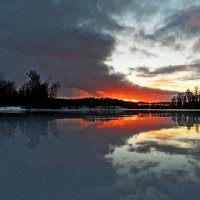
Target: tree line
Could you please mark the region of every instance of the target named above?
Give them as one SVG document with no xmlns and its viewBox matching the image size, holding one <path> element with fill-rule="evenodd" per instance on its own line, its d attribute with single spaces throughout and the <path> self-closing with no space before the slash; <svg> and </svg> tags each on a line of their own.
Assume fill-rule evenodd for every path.
<svg viewBox="0 0 200 200">
<path fill-rule="evenodd" d="M 186 92 L 180 93 L 178 93 L 178 95 L 173 97 L 171 101 L 173 109 L 174 108 L 181 108 L 185 109 L 190 108 L 196 109 L 198 108 L 199 110 L 200 106 L 200 90 L 198 86 L 196 86 L 193 91 L 189 89 L 186 90 Z"/>
<path fill-rule="evenodd" d="M 15 106 L 36 107 L 43 107 L 47 105 L 46 103 L 51 99 L 57 98 L 56 97 L 60 87 L 60 82 L 58 81 L 51 83 L 48 81 L 41 82 L 41 77 L 38 72 L 34 70 L 30 70 L 27 74 L 28 81 L 23 84 L 18 90 L 14 81 L 6 80 L 4 76 L 3 72 L 0 72 L 0 106 Z"/>
<path fill-rule="evenodd" d="M 70 99 L 60 99 L 56 97 L 61 86 L 60 82 L 58 81 L 51 83 L 48 81 L 42 81 L 39 73 L 34 70 L 30 70 L 27 74 L 27 81 L 19 88 L 16 87 L 16 83 L 14 81 L 6 80 L 3 73 L 0 71 L 0 106 L 21 106 L 27 108 L 62 108 L 77 109 L 86 107 L 92 109 L 92 108 L 105 109 L 125 108 L 128 109 L 168 109 L 172 108 L 177 109 L 189 109 L 191 108 L 196 109 L 200 109 L 200 91 L 199 87 L 195 87 L 193 91 L 187 89 L 185 93 L 180 93 L 172 98 L 171 102 L 133 102 L 116 99 L 108 98 L 96 98 Z"/>
</svg>

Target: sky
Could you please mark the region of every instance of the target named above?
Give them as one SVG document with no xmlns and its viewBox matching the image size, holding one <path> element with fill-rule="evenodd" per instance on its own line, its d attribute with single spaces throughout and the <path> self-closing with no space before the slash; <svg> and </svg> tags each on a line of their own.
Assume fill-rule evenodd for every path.
<svg viewBox="0 0 200 200">
<path fill-rule="evenodd" d="M 6 78 L 14 80 L 19 88 L 26 79 L 26 73 L 31 69 L 37 70 L 44 80 L 60 81 L 62 86 L 59 96 L 66 98 L 99 97 L 107 97 L 138 101 L 168 101 L 178 92 L 183 92 L 188 88 L 192 89 L 197 85 L 200 78 L 200 4 L 200 0 L 150 0 L 81 0 L 77 1 L 67 0 L 0 0 L 0 70 L 5 73 Z"/>
</svg>

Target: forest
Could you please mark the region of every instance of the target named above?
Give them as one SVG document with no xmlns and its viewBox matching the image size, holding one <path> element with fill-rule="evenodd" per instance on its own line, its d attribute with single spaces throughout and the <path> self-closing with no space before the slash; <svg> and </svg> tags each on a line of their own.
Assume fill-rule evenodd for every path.
<svg viewBox="0 0 200 200">
<path fill-rule="evenodd" d="M 178 93 L 177 96 L 174 96 L 171 101 L 172 107 L 172 108 L 187 109 L 200 109 L 200 90 L 198 86 L 196 86 L 193 91 L 189 89 L 185 90 L 187 91 L 183 93 Z"/>
<path fill-rule="evenodd" d="M 66 108 L 73 109 L 86 108 L 93 109 L 91 108 L 106 109 L 114 109 L 118 108 L 133 109 L 191 109 L 196 109 L 200 108 L 200 89 L 197 87 L 195 87 L 194 91 L 187 89 L 185 93 L 178 93 L 176 97 L 175 95 L 170 102 L 136 102 L 126 101 L 118 99 L 106 98 L 97 98 L 93 97 L 78 99 L 63 99 L 57 97 L 61 84 L 59 81 L 52 82 L 48 81 L 42 81 L 39 73 L 34 70 L 30 70 L 27 74 L 27 81 L 21 87 L 17 88 L 15 81 L 6 80 L 3 73 L 0 71 L 0 106 L 18 106 L 29 109 L 30 108 L 50 109 L 61 108 Z"/>
<path fill-rule="evenodd" d="M 58 81 L 51 83 L 47 82 L 49 81 L 42 82 L 39 73 L 34 70 L 30 70 L 27 74 L 28 80 L 27 82 L 23 84 L 20 88 L 17 89 L 16 84 L 14 81 L 9 81 L 4 78 L 4 74 L 0 71 L 0 106 L 22 106 L 28 108 L 40 108 L 47 107 L 50 105 L 47 105 L 48 101 L 52 99 L 56 98 L 58 91 L 60 87 L 60 82 Z"/>
</svg>

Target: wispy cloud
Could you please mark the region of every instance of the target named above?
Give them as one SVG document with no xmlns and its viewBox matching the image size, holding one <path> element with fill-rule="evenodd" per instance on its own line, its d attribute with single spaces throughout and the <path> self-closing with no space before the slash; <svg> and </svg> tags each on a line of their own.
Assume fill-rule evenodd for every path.
<svg viewBox="0 0 200 200">
<path fill-rule="evenodd" d="M 144 49 L 142 49 L 135 47 L 133 47 L 130 49 L 132 53 L 138 53 L 146 57 L 157 57 L 157 55 L 148 51 Z"/>
<path fill-rule="evenodd" d="M 148 77 L 154 77 L 159 75 L 170 74 L 182 72 L 196 72 L 200 74 L 200 64 L 192 64 L 190 65 L 181 65 L 169 66 L 161 67 L 153 70 L 152 71 L 150 67 L 144 67 L 130 68 L 130 71 L 138 73 L 137 74 L 137 76 Z"/>
</svg>

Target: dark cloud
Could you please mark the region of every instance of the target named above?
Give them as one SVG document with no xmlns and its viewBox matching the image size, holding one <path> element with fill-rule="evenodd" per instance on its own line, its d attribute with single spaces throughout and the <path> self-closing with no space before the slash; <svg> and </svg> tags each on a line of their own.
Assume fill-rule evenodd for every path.
<svg viewBox="0 0 200 200">
<path fill-rule="evenodd" d="M 145 67 L 130 68 L 130 71 L 139 73 L 136 75 L 140 76 L 145 77 L 154 77 L 159 75 L 168 74 L 172 74 L 176 72 L 193 72 L 200 73 L 200 65 L 198 62 L 197 64 L 185 65 L 180 65 L 168 66 L 162 67 L 152 70 L 151 71 L 150 67 Z M 197 73 L 195 76 L 196 77 Z M 190 78 L 191 80 L 191 77 Z"/>
<path fill-rule="evenodd" d="M 176 36 L 176 35 L 169 31 L 161 33 L 160 30 L 155 30 L 152 34 L 148 34 L 144 32 L 146 31 L 142 29 L 135 34 L 135 37 L 138 41 L 143 42 L 147 42 L 147 44 L 151 46 L 155 46 L 158 44 L 163 47 L 167 47 L 172 49 L 173 50 L 177 50 L 177 51 L 186 49 L 185 48 L 185 45 L 183 41 L 179 40 L 181 39 Z"/>
<path fill-rule="evenodd" d="M 26 71 L 31 68 L 35 68 L 45 75 L 53 75 L 65 82 L 64 85 L 72 86 L 74 83 L 79 84 L 80 80 L 83 82 L 97 74 L 108 73 L 108 69 L 102 63 L 111 52 L 114 46 L 115 42 L 114 38 L 110 35 L 99 32 L 93 26 L 89 28 L 84 26 L 84 23 L 97 20 L 101 17 L 101 12 L 98 12 L 97 1 L 79 1 L 78 3 L 70 1 L 55 1 L 45 0 L 41 2 L 33 1 L 23 1 L 6 1 L 1 4 L 0 11 L 1 15 L 0 22 L 1 31 L 0 36 L 1 48 L 0 46 L 1 56 L 1 70 L 7 72 L 10 76 L 18 81 L 23 78 L 21 74 L 25 74 Z M 102 20 L 106 18 L 107 24 L 111 25 L 112 21 L 105 15 Z M 95 14 L 96 18 L 93 17 Z"/>
<path fill-rule="evenodd" d="M 104 9 L 104 13 L 109 13 L 112 15 L 116 15 L 119 17 L 123 18 L 123 15 L 129 13 L 131 13 L 133 16 L 138 22 L 138 23 L 144 20 L 148 20 L 149 16 L 155 15 L 160 9 L 162 4 L 162 8 L 163 7 L 168 3 L 161 0 L 156 0 L 149 2 L 149 0 L 143 0 L 141 3 L 141 0 L 122 0 L 124 1 L 116 0 L 101 0 L 103 1 L 98 1 L 98 4 L 99 8 Z"/>
<path fill-rule="evenodd" d="M 165 46 L 173 48 L 175 50 L 181 50 L 185 48 L 185 46 L 181 43 L 176 41 L 176 37 L 173 35 L 169 35 L 161 37 L 159 41 L 162 46 Z"/>
<path fill-rule="evenodd" d="M 159 142 L 153 141 L 145 141 L 143 142 L 137 143 L 138 146 L 135 148 L 134 148 L 130 150 L 135 151 L 139 153 L 147 153 L 151 152 L 152 147 L 153 148 L 157 150 L 159 152 L 167 153 L 168 154 L 185 155 L 191 150 L 188 148 L 183 148 L 172 145 L 171 144 L 167 145 L 159 144 Z M 199 153 L 198 151 L 197 155 Z"/>
<path fill-rule="evenodd" d="M 143 41 L 150 41 L 152 45 L 158 43 L 162 46 L 168 47 L 173 49 L 176 50 L 181 50 L 185 49 L 185 45 L 184 44 L 186 39 L 189 40 L 198 36 L 200 32 L 200 20 L 199 22 L 200 14 L 200 6 L 198 5 L 192 6 L 192 5 L 188 7 L 179 8 L 172 10 L 167 10 L 164 14 L 163 12 L 164 20 L 162 21 L 156 26 L 155 26 L 153 31 L 151 34 L 147 33 L 146 33 L 144 28 L 141 28 L 136 35 L 136 39 Z"/>
<path fill-rule="evenodd" d="M 190 81 L 199 80 L 200 78 L 200 74 L 191 74 L 193 75 L 188 75 L 184 76 L 179 79 L 181 81 Z"/>
<path fill-rule="evenodd" d="M 165 33 L 172 32 L 178 37 L 181 37 L 198 34 L 200 31 L 200 24 L 198 19 L 200 16 L 200 7 L 196 6 L 191 6 L 191 7 L 175 10 L 170 16 L 166 17 L 164 21 L 164 25 L 155 32 L 155 33 L 157 36 Z"/>
<path fill-rule="evenodd" d="M 11 1 L 2 1 L 0 8 L 0 25 L 1 29 L 0 36 L 0 70 L 4 71 L 8 76 L 8 78 L 14 79 L 20 85 L 25 79 L 25 73 L 30 69 L 37 69 L 45 79 L 52 75 L 54 80 L 60 80 L 62 84 L 62 91 L 61 96 L 69 97 L 88 96 L 107 96 L 123 98 L 136 98 L 140 100 L 147 100 L 151 98 L 154 100 L 169 99 L 174 92 L 148 88 L 133 84 L 126 80 L 126 76 L 123 74 L 111 72 L 110 67 L 104 64 L 104 61 L 111 55 L 116 43 L 114 36 L 110 33 L 124 28 L 112 17 L 117 13 L 121 14 L 132 6 L 136 12 L 139 7 L 141 13 L 142 9 L 147 14 L 151 14 L 154 8 L 158 6 L 158 1 L 156 1 L 149 6 L 146 4 L 142 8 L 139 1 L 132 1 L 126 0 L 126 2 L 114 1 L 81 0 L 77 2 L 69 0 L 45 0 L 41 1 L 23 0 L 13 0 Z M 148 51 L 140 50 L 141 53 L 151 55 Z"/>
</svg>

